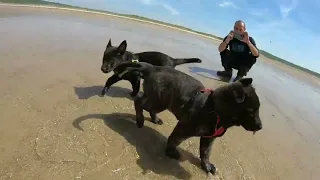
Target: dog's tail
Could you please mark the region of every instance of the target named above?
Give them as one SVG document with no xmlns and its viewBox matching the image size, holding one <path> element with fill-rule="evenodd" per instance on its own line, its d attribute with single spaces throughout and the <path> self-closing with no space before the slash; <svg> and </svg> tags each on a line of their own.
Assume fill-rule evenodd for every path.
<svg viewBox="0 0 320 180">
<path fill-rule="evenodd" d="M 178 58 L 174 59 L 174 61 L 175 65 L 179 65 L 187 63 L 203 63 L 201 62 L 203 61 L 198 58 Z"/>
<path fill-rule="evenodd" d="M 145 62 L 126 62 L 124 63 L 123 63 L 116 68 L 117 70 L 117 68 L 121 69 L 121 71 L 129 72 L 136 71 L 140 72 L 144 78 L 145 77 L 153 70 L 153 65 Z"/>
</svg>

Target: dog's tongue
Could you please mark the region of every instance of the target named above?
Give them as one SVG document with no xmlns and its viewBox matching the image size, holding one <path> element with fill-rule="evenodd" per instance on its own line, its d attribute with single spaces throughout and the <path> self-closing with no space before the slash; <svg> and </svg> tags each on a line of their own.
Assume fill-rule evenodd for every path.
<svg viewBox="0 0 320 180">
<path fill-rule="evenodd" d="M 253 131 L 253 135 L 255 135 L 256 131 Z"/>
</svg>

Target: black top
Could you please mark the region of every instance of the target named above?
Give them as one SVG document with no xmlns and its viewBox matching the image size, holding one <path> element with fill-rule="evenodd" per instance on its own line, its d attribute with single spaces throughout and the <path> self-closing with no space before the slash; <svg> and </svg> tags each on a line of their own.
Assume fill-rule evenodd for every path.
<svg viewBox="0 0 320 180">
<path fill-rule="evenodd" d="M 244 56 L 251 55 L 253 56 L 249 47 L 246 43 L 239 40 L 235 38 L 233 38 L 229 43 L 226 48 L 230 47 L 229 48 L 230 52 L 235 55 L 240 56 Z M 249 41 L 258 49 L 256 46 L 255 40 L 251 37 L 249 35 Z M 224 42 L 227 37 L 226 37 L 223 40 Z M 258 55 L 259 56 L 254 56 L 257 58 L 260 56 Z"/>
</svg>

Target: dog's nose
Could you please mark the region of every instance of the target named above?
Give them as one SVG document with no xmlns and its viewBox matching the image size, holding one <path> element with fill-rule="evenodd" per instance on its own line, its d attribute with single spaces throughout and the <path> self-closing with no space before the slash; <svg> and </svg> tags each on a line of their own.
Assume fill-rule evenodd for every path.
<svg viewBox="0 0 320 180">
<path fill-rule="evenodd" d="M 257 124 L 256 129 L 257 127 L 257 131 L 262 129 L 262 124 Z"/>
<path fill-rule="evenodd" d="M 106 67 L 101 67 L 101 71 L 105 73 L 108 73 L 108 71 Z"/>
</svg>

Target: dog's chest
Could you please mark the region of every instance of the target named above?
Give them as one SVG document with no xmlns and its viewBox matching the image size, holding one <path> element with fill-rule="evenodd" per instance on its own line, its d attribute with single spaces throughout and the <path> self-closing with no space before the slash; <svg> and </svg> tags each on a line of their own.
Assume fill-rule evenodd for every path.
<svg viewBox="0 0 320 180">
<path fill-rule="evenodd" d="M 196 131 L 197 135 L 202 135 L 210 133 L 209 132 L 209 128 L 207 127 L 202 126 L 198 126 L 197 128 L 196 126 Z"/>
<path fill-rule="evenodd" d="M 196 133 L 195 135 L 199 136 L 203 136 L 207 135 L 212 134 L 214 133 L 214 129 L 213 125 L 206 123 L 204 124 L 200 124 L 197 126 L 195 126 L 195 133 Z"/>
</svg>

